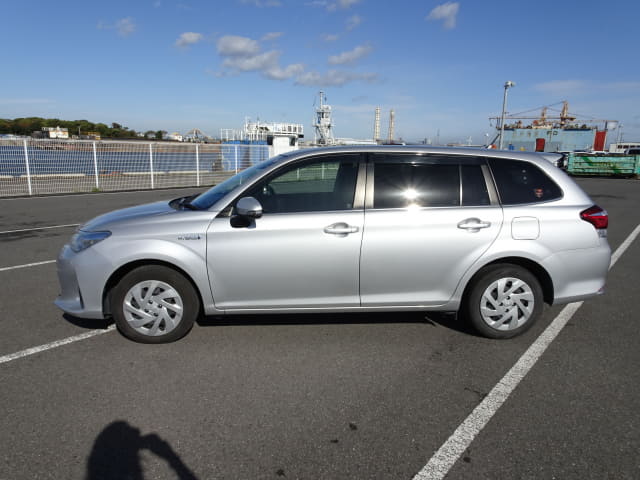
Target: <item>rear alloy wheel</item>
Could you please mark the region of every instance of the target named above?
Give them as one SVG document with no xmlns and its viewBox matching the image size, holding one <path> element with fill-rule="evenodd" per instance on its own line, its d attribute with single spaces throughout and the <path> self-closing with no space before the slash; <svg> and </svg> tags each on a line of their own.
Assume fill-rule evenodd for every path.
<svg viewBox="0 0 640 480">
<path fill-rule="evenodd" d="M 491 338 L 510 338 L 518 335 L 529 329 L 541 314 L 543 307 L 543 296 L 541 287 L 538 280 L 531 272 L 517 265 L 504 264 L 487 267 L 473 283 L 466 300 L 465 312 L 469 320 L 475 329 L 484 336 Z"/>
<path fill-rule="evenodd" d="M 143 343 L 164 343 L 174 341 L 185 335 L 191 328 L 200 311 L 200 304 L 198 296 L 192 284 L 180 273 L 170 268 L 158 265 L 150 265 L 136 268 L 123 277 L 114 289 L 111 296 L 111 308 L 118 330 L 128 338 Z"/>
</svg>

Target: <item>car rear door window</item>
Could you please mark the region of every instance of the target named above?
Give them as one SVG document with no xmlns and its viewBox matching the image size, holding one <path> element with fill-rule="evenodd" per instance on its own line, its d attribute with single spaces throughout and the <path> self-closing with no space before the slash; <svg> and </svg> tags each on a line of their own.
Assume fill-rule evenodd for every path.
<svg viewBox="0 0 640 480">
<path fill-rule="evenodd" d="M 460 177 L 458 165 L 421 163 L 413 162 L 409 158 L 404 162 L 384 163 L 384 161 L 375 163 L 374 172 L 374 192 L 373 207 L 377 209 L 390 208 L 425 207 L 447 207 L 460 205 Z"/>
<path fill-rule="evenodd" d="M 460 168 L 462 183 L 462 206 L 482 206 L 490 204 L 490 197 L 481 165 L 461 165 Z"/>
<path fill-rule="evenodd" d="M 539 168 L 535 165 L 525 161 L 497 158 L 493 158 L 488 160 L 495 180 L 501 203 L 505 205 L 511 205 L 537 203 L 545 202 L 562 198 L 563 194 L 559 186 L 554 182 Z"/>
</svg>

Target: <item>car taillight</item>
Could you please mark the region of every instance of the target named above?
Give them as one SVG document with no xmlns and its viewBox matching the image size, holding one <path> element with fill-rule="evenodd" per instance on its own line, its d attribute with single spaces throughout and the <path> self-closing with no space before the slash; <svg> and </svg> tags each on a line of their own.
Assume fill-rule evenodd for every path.
<svg viewBox="0 0 640 480">
<path fill-rule="evenodd" d="M 590 223 L 597 229 L 606 229 L 608 226 L 608 213 L 599 206 L 595 205 L 581 212 L 580 215 L 582 219 Z"/>
</svg>

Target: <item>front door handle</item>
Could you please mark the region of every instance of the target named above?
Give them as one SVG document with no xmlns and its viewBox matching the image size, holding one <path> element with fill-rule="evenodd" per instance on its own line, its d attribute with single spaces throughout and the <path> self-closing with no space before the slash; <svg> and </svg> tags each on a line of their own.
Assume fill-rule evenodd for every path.
<svg viewBox="0 0 640 480">
<path fill-rule="evenodd" d="M 346 235 L 351 233 L 355 233 L 359 231 L 359 227 L 355 226 L 351 226 L 346 223 L 342 222 L 338 222 L 328 226 L 324 228 L 324 232 L 329 234 L 340 235 Z"/>
<path fill-rule="evenodd" d="M 472 233 L 478 232 L 480 229 L 487 228 L 491 226 L 491 222 L 485 222 L 479 219 L 480 218 L 469 218 L 462 221 L 457 224 L 457 228 L 464 229 Z"/>
</svg>

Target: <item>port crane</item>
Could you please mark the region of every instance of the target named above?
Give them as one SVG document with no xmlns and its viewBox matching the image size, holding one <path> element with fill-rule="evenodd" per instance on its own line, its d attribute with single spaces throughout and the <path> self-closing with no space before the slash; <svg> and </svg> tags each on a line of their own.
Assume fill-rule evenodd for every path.
<svg viewBox="0 0 640 480">
<path fill-rule="evenodd" d="M 565 127 L 576 121 L 577 115 L 569 113 L 569 102 L 565 100 L 555 104 L 541 107 L 541 113 L 537 116 L 526 116 L 526 114 L 538 110 L 538 108 L 514 114 L 507 115 L 504 120 L 516 120 L 515 128 L 522 128 L 522 120 L 532 120 L 532 127 L 550 127 L 554 126 Z M 559 111 L 551 107 L 562 104 L 562 108 L 559 112 L 559 115 L 548 115 L 548 110 Z M 588 123 L 606 122 L 607 120 L 589 118 Z M 490 121 L 495 120 L 497 125 L 501 117 L 490 117 Z"/>
</svg>

